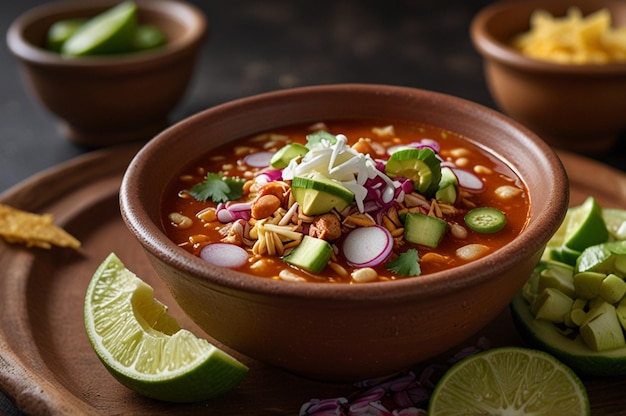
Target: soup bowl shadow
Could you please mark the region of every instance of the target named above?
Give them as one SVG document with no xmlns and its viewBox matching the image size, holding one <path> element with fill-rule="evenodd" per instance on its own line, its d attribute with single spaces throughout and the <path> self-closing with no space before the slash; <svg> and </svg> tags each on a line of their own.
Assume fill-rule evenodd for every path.
<svg viewBox="0 0 626 416">
<path fill-rule="evenodd" d="M 124 176 L 120 193 L 121 212 L 126 225 L 144 248 L 149 260 L 182 308 L 207 334 L 242 354 L 309 378 L 330 381 L 351 381 L 391 374 L 446 351 L 475 334 L 501 312 L 526 281 L 541 256 L 544 246 L 563 220 L 568 204 L 569 188 L 565 171 L 555 152 L 533 133 L 502 114 L 465 100 L 428 91 L 393 86 L 348 84 L 295 88 L 244 98 L 203 111 L 169 128 L 150 141 L 135 157 Z M 395 281 L 363 284 L 345 284 L 286 282 L 257 277 L 206 263 L 173 243 L 165 234 L 160 211 L 165 189 L 184 166 L 223 143 L 290 124 L 327 121 L 335 119 L 394 120 L 416 120 L 464 135 L 508 164 L 527 186 L 530 210 L 525 229 L 510 243 L 486 257 L 448 271 Z"/>
<path fill-rule="evenodd" d="M 585 16 L 604 8 L 610 11 L 614 27 L 626 26 L 626 2 L 617 0 L 512 0 L 495 2 L 482 9 L 472 21 L 470 32 L 474 46 L 483 58 L 485 79 L 494 101 L 504 112 L 534 131 L 552 146 L 576 152 L 600 154 L 609 150 L 616 144 L 621 133 L 626 132 L 626 62 L 572 65 L 556 63 L 530 58 L 515 50 L 509 44 L 513 37 L 529 29 L 531 14 L 538 9 L 544 10 L 556 17 L 565 16 L 569 7 L 578 7 Z"/>
<path fill-rule="evenodd" d="M 149 139 L 167 127 L 169 114 L 183 97 L 192 78 L 198 54 L 208 32 L 208 20 L 200 10 L 188 3 L 168 0 L 136 0 L 139 23 L 157 26 L 166 36 L 166 44 L 156 50 L 115 55 L 87 56 L 69 58 L 45 49 L 47 33 L 52 24 L 61 20 L 92 17 L 118 4 L 117 0 L 98 0 L 94 1 L 64 0 L 41 5 L 29 10 L 13 21 L 7 33 L 7 45 L 19 63 L 24 84 L 41 105 L 59 119 L 63 133 L 70 141 L 88 147 L 101 147 L 129 141 Z"/>
</svg>

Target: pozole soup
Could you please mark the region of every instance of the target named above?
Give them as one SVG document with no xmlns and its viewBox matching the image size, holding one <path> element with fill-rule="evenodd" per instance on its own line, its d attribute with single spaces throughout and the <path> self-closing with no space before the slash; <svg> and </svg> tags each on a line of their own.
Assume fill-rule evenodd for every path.
<svg viewBox="0 0 626 416">
<path fill-rule="evenodd" d="M 524 184 L 505 163 L 475 143 L 452 132 L 424 124 L 401 121 L 334 121 L 280 128 L 225 144 L 196 160 L 179 174 L 166 191 L 162 212 L 165 231 L 175 243 L 210 263 L 239 270 L 263 278 L 297 281 L 357 283 L 411 278 L 452 268 L 485 256 L 510 242 L 521 232 L 527 221 L 530 201 Z"/>
</svg>

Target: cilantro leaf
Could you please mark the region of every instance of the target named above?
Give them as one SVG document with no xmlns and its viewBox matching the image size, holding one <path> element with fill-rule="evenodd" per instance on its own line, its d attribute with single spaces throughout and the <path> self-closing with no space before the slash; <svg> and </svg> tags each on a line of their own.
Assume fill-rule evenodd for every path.
<svg viewBox="0 0 626 416">
<path fill-rule="evenodd" d="M 193 186 L 188 192 L 196 199 L 200 201 L 206 201 L 209 199 L 216 203 L 231 201 L 236 200 L 242 197 L 244 180 L 237 178 L 223 177 L 216 173 L 208 173 L 206 176 L 204 181 Z"/>
<path fill-rule="evenodd" d="M 410 249 L 405 252 L 401 254 L 395 259 L 387 263 L 387 269 L 396 274 L 400 276 L 417 276 L 421 274 L 421 268 L 420 268 L 418 252 L 416 249 Z"/>
</svg>

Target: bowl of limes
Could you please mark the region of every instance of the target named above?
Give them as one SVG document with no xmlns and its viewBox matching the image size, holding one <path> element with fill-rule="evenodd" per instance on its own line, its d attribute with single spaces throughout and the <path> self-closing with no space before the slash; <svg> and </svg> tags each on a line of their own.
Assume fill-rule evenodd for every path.
<svg viewBox="0 0 626 416">
<path fill-rule="evenodd" d="M 64 133 L 69 140 L 90 147 L 99 147 L 133 140 L 148 139 L 166 127 L 169 114 L 182 98 L 191 80 L 200 49 L 207 35 L 208 21 L 204 14 L 194 6 L 183 2 L 165 0 L 141 1 L 100 0 L 95 2 L 85 2 L 69 0 L 42 5 L 28 11 L 17 18 L 7 32 L 7 45 L 20 64 L 23 78 L 28 88 L 43 106 L 61 120 Z"/>
</svg>

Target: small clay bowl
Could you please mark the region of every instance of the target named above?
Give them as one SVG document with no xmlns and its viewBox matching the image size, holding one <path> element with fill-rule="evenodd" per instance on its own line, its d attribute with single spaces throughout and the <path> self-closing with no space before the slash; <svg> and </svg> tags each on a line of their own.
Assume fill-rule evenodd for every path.
<svg viewBox="0 0 626 416">
<path fill-rule="evenodd" d="M 568 204 L 568 182 L 563 166 L 554 151 L 532 132 L 500 113 L 477 104 L 442 94 L 409 88 L 377 85 L 330 85 L 289 89 L 241 99 L 206 110 L 169 128 L 147 143 L 130 164 L 121 186 L 121 212 L 126 225 L 144 248 L 150 261 L 184 311 L 209 335 L 241 353 L 286 370 L 314 379 L 351 381 L 391 374 L 446 351 L 476 333 L 500 313 L 524 284 L 541 256 L 545 245 L 563 220 Z M 516 239 L 501 249 L 474 262 L 442 272 L 394 281 L 359 284 L 304 283 L 267 279 L 211 265 L 178 246 L 166 236 L 161 220 L 161 203 L 167 185 L 192 161 L 223 143 L 286 125 L 339 119 L 362 119 L 417 120 L 452 131 L 475 140 L 510 166 L 528 187 L 531 208 L 526 227 Z"/>
<path fill-rule="evenodd" d="M 563 17 L 570 7 L 577 7 L 586 15 L 604 8 L 610 11 L 614 26 L 626 26 L 626 2 L 618 0 L 515 0 L 494 3 L 481 10 L 475 17 L 471 25 L 471 37 L 475 47 L 484 59 L 484 71 L 488 87 L 497 105 L 506 113 L 530 128 L 552 146 L 576 152 L 597 154 L 607 151 L 615 144 L 621 132 L 626 131 L 626 63 L 592 64 L 575 65 L 561 64 L 529 58 L 509 46 L 513 37 L 529 29 L 530 16 L 537 9 L 546 10 L 554 16 Z"/>
<path fill-rule="evenodd" d="M 117 55 L 68 58 L 45 49 L 46 33 L 52 24 L 63 19 L 94 16 L 120 2 L 116 0 L 79 1 L 73 0 L 50 3 L 31 9 L 16 19 L 7 31 L 8 48 L 20 62 L 23 78 L 29 89 L 45 108 L 61 119 L 64 133 L 69 140 L 90 147 L 99 147 L 134 140 L 150 138 L 168 126 L 168 115 L 183 96 L 191 79 L 199 50 L 207 33 L 207 20 L 201 11 L 188 3 L 166 0 L 137 0 L 139 23 L 155 24 L 165 34 L 167 41 L 165 46 L 154 51 Z"/>
</svg>

